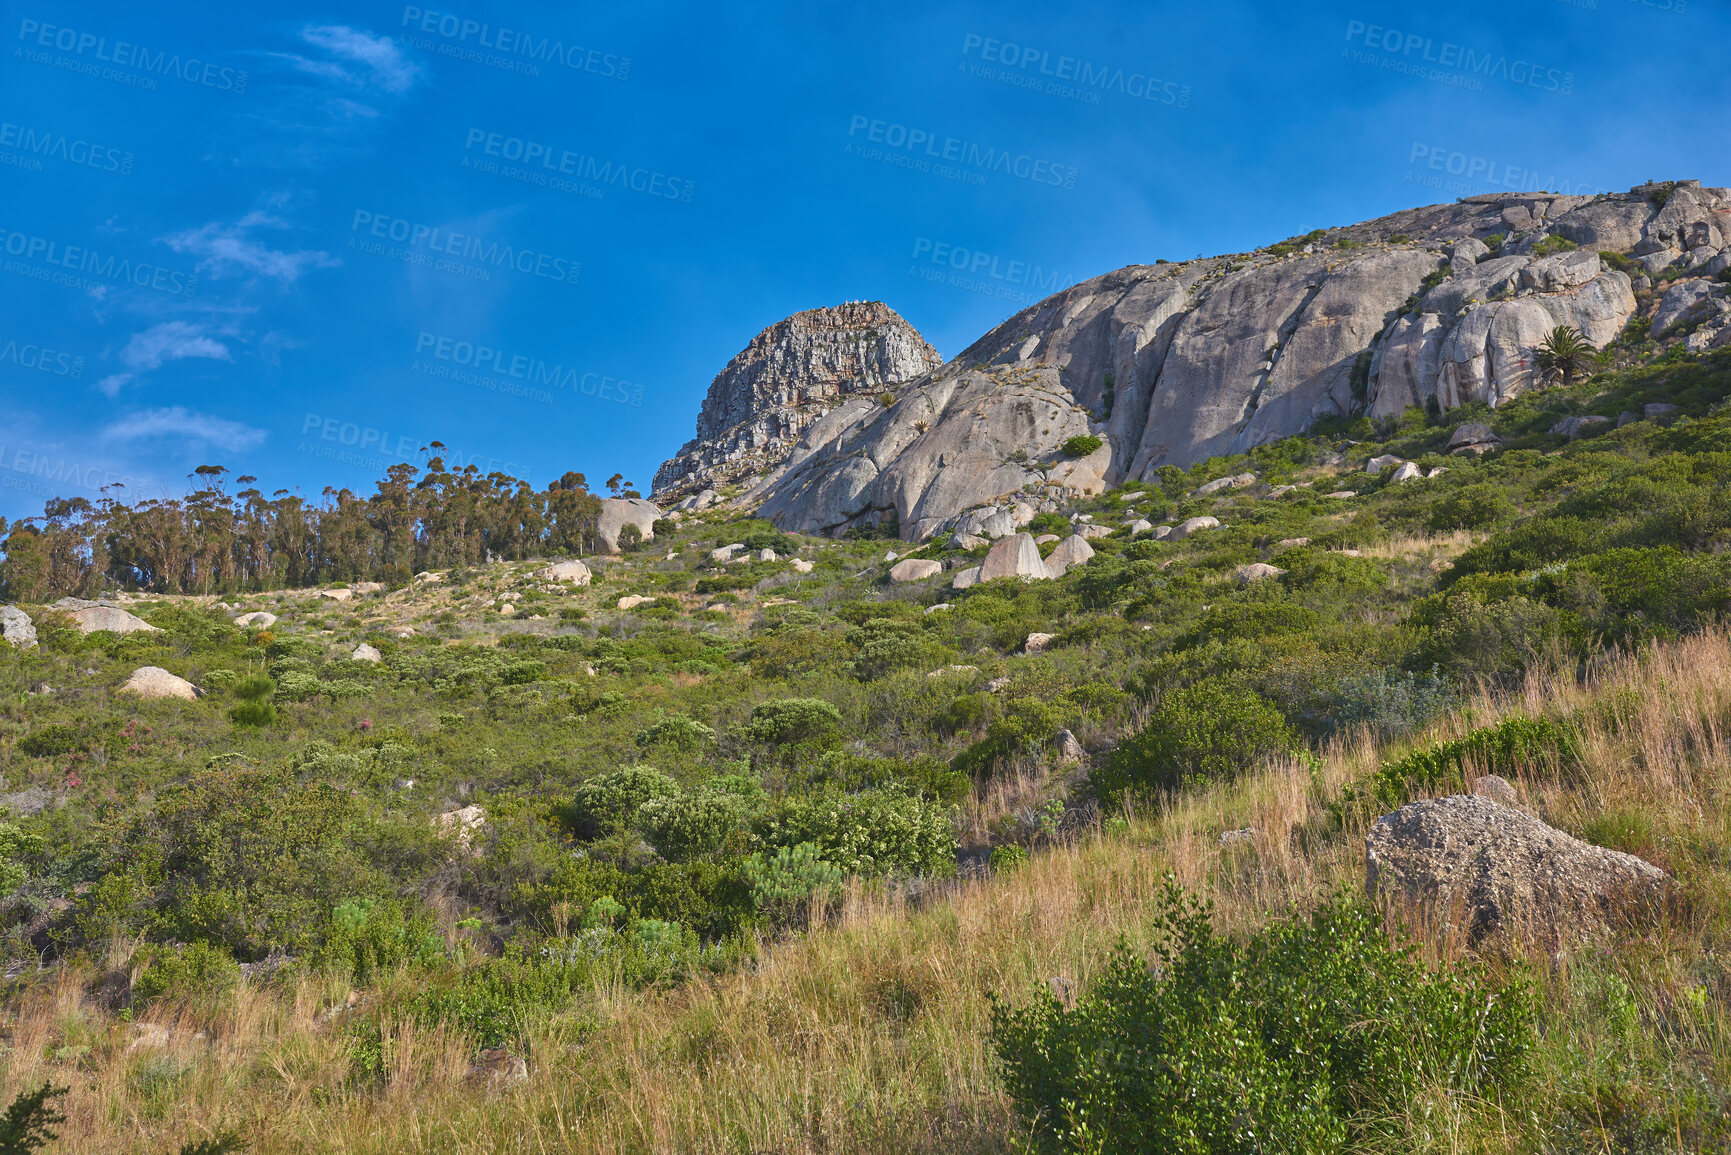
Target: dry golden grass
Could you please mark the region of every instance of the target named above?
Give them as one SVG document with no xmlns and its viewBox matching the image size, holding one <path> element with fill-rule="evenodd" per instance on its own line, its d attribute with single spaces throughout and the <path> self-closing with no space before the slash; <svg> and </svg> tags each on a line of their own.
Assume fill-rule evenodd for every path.
<svg viewBox="0 0 1731 1155">
<path fill-rule="evenodd" d="M 1294 760 L 1044 851 L 1021 870 L 953 884 L 918 897 L 855 888 L 832 921 L 796 941 L 765 945 L 756 968 L 658 993 L 596 988 L 571 1013 L 529 1025 L 526 1082 L 493 1082 L 470 1075 L 473 1048 L 464 1038 L 404 1022 L 386 1023 L 383 1076 L 357 1076 L 346 1032 L 368 1009 L 412 989 L 412 976 L 388 976 L 381 991 L 353 992 L 338 981 L 304 976 L 285 989 L 246 986 L 216 1012 L 149 1013 L 125 1024 L 99 1010 L 86 975 L 67 974 L 32 993 L 6 1027 L 0 1091 L 9 1095 L 47 1079 L 71 1085 L 61 1152 L 164 1150 L 227 1126 L 240 1127 L 259 1152 L 543 1151 L 632 1152 L 1008 1151 L 1020 1126 L 995 1078 L 987 1030 L 991 992 L 1018 999 L 1054 976 L 1084 987 L 1116 941 L 1142 942 L 1148 913 L 1166 872 L 1215 902 L 1220 926 L 1245 931 L 1338 889 L 1362 885 L 1362 830 L 1328 831 L 1325 804 L 1390 753 L 1362 734 L 1325 751 L 1319 772 Z M 1731 1087 L 1731 974 L 1705 947 L 1731 923 L 1731 810 L 1725 803 L 1731 780 L 1731 637 L 1715 632 L 1601 663 L 1588 680 L 1538 673 L 1511 695 L 1484 695 L 1413 745 L 1456 735 L 1512 712 L 1572 717 L 1582 729 L 1586 767 L 1571 783 L 1530 775 L 1516 784 L 1530 806 L 1566 830 L 1607 837 L 1678 872 L 1685 901 L 1655 947 L 1629 949 L 1640 974 L 1641 1031 L 1607 1043 L 1601 963 L 1539 960 L 1549 1042 L 1538 1067 L 1542 1090 L 1561 1103 L 1581 1081 L 1649 1070 L 1655 1096 L 1688 1071 Z M 1521 1150 L 1523 1129 L 1488 1106 L 1439 1099 L 1415 1106 L 1408 1150 Z M 1037 796 L 1040 782 L 1005 783 L 1005 795 Z M 1222 832 L 1247 828 L 1252 836 L 1222 845 Z M 1452 954 L 1459 945 L 1431 941 L 1432 954 Z M 1015 799 L 980 804 L 982 816 Z"/>
</svg>

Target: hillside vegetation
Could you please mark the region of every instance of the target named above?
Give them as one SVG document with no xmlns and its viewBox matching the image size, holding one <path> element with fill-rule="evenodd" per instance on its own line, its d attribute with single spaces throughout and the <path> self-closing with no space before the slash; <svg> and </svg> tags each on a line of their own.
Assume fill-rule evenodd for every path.
<svg viewBox="0 0 1731 1155">
<path fill-rule="evenodd" d="M 550 579 L 544 559 L 586 547 L 594 501 L 573 482 L 564 539 L 543 495 L 491 479 L 493 512 L 521 493 L 508 551 L 462 520 L 369 522 L 367 500 L 321 530 L 368 562 L 306 570 L 297 589 L 273 566 L 192 566 L 201 583 L 127 591 L 125 605 L 161 632 L 81 634 L 51 596 L 112 590 L 121 540 L 89 510 L 13 530 L 0 576 L 36 622 L 38 647 L 0 647 L 0 944 L 6 968 L 0 1095 L 66 1086 L 56 1151 L 170 1150 L 232 1133 L 258 1151 L 919 1151 L 1714 1151 L 1731 1144 L 1731 639 L 1722 620 L 1731 598 L 1731 354 L 1634 365 L 1486 410 L 1343 424 L 1110 492 L 1070 510 L 1114 531 L 1058 581 L 889 582 L 891 540 L 806 538 L 718 511 L 667 520 L 580 586 Z M 1471 950 L 1458 930 L 1364 898 L 1364 832 L 1376 816 L 1489 771 L 1513 780 L 1524 805 L 1575 837 L 1645 857 L 1677 879 L 1660 919 L 1591 948 L 1554 956 Z M 160 666 L 204 689 L 203 699 L 144 701 L 117 690 L 141 666 Z M 1222 523 L 1172 543 L 1122 527 L 1206 515 Z M 1500 440 L 1484 455 L 1447 453 L 1455 429 L 1479 420 Z M 985 555 L 933 540 L 910 554 L 964 565 Z M 1364 467 L 1384 453 L 1418 464 L 1416 481 Z M 1199 494 L 1201 484 L 1246 471 L 1258 484 Z M 1030 532 L 1070 534 L 1067 515 L 1040 514 Z M 231 624 L 250 610 L 276 615 L 267 628 Z M 325 596 L 372 575 L 384 590 Z"/>
</svg>

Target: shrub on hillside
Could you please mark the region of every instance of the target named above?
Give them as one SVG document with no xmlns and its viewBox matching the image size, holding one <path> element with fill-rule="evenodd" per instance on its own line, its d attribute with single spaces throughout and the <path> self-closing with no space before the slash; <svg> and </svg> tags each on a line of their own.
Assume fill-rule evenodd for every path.
<svg viewBox="0 0 1731 1155">
<path fill-rule="evenodd" d="M 1080 458 L 1085 457 L 1099 450 L 1104 443 L 1100 437 L 1089 434 L 1071 436 L 1061 443 L 1060 449 L 1064 456 L 1071 458 Z"/>
<path fill-rule="evenodd" d="M 1279 709 L 1236 679 L 1211 677 L 1168 690 L 1142 730 L 1114 750 L 1105 767 L 1095 773 L 1094 782 L 1102 797 L 1121 799 L 1124 795 L 1176 790 L 1200 782 L 1231 779 L 1249 771 L 1271 756 L 1296 750 L 1300 743 Z"/>
<path fill-rule="evenodd" d="M 679 793 L 679 786 L 664 773 L 650 766 L 636 765 L 589 778 L 578 787 L 570 812 L 572 824 L 581 837 L 592 838 L 617 833 L 631 827 L 640 806 L 654 798 L 670 797 Z"/>
<path fill-rule="evenodd" d="M 1100 979 L 1070 1010 L 1046 987 L 1020 1009 L 993 999 L 992 1038 L 1011 1099 L 1048 1149 L 1097 1155 L 1158 1151 L 1212 1153 L 1340 1151 L 1403 1136 L 1407 1113 L 1423 1091 L 1490 1098 L 1524 1080 L 1535 1036 L 1533 1000 L 1523 982 L 1497 985 L 1475 969 L 1429 970 L 1409 948 L 1390 943 L 1377 913 L 1360 903 L 1337 899 L 1305 917 L 1277 922 L 1240 944 L 1213 934 L 1208 906 L 1169 883 L 1152 923 L 1159 944 L 1151 961 L 1123 944 Z"/>
<path fill-rule="evenodd" d="M 1581 755 L 1579 734 L 1570 723 L 1516 715 L 1491 726 L 1479 728 L 1458 739 L 1442 742 L 1383 764 L 1374 775 L 1344 790 L 1341 809 L 1355 808 L 1369 817 L 1399 808 L 1420 794 L 1433 795 L 1466 789 L 1469 778 L 1492 773 L 1512 780 L 1533 776 L 1565 774 L 1579 765 Z"/>
<path fill-rule="evenodd" d="M 890 874 L 946 875 L 953 872 L 956 840 L 948 808 L 897 790 L 874 790 L 852 795 L 821 793 L 781 796 L 766 807 L 753 822 L 754 834 L 768 847 L 790 847 L 806 842 L 818 847 L 823 858 L 848 872 L 871 876 Z"/>
<path fill-rule="evenodd" d="M 811 757 L 841 744 L 842 719 L 839 710 L 831 702 L 814 698 L 771 699 L 756 706 L 744 728 L 744 736 L 753 743 L 774 748 L 775 756 L 786 765 L 804 757 Z"/>
<path fill-rule="evenodd" d="M 749 810 L 747 801 L 738 795 L 719 790 L 702 789 L 647 799 L 637 810 L 636 825 L 653 848 L 666 859 L 679 860 L 713 853 L 721 848 L 731 835 L 742 828 Z"/>
</svg>

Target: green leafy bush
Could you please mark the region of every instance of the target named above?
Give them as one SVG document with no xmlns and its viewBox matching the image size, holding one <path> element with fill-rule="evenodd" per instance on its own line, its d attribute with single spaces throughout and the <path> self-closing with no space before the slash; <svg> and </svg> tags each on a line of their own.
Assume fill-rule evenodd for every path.
<svg viewBox="0 0 1731 1155">
<path fill-rule="evenodd" d="M 823 858 L 848 872 L 865 875 L 902 874 L 944 875 L 953 872 L 956 841 L 948 808 L 896 790 L 874 790 L 852 795 L 821 793 L 782 796 L 769 804 L 754 821 L 754 832 L 767 847 L 788 847 L 807 842 L 818 847 Z"/>
<path fill-rule="evenodd" d="M 240 981 L 240 971 L 233 958 L 222 947 L 206 942 L 196 941 L 179 947 L 148 946 L 135 953 L 131 961 L 132 968 L 139 973 L 132 986 L 133 999 L 141 1006 L 161 999 L 182 1002 L 214 1000 L 234 987 Z"/>
<path fill-rule="evenodd" d="M 637 765 L 589 778 L 577 789 L 571 811 L 572 824 L 581 836 L 590 838 L 626 830 L 634 821 L 639 807 L 653 798 L 672 797 L 679 793 L 679 786 L 664 773 L 650 766 Z"/>
<path fill-rule="evenodd" d="M 789 764 L 804 756 L 814 756 L 841 743 L 842 716 L 836 706 L 825 700 L 813 698 L 772 699 L 756 706 L 744 728 L 745 737 L 752 742 L 773 747 L 779 760 Z"/>
<path fill-rule="evenodd" d="M 823 848 L 807 842 L 779 847 L 768 853 L 754 853 L 745 859 L 744 868 L 757 908 L 777 922 L 794 922 L 815 896 L 827 899 L 838 897 L 847 874 L 842 868 L 824 858 Z"/>
<path fill-rule="evenodd" d="M 1026 848 L 1018 844 L 1010 843 L 992 848 L 989 860 L 990 869 L 994 872 L 1013 870 L 1027 864 L 1029 857 Z"/>
<path fill-rule="evenodd" d="M 713 853 L 720 849 L 729 836 L 743 827 L 748 811 L 748 801 L 738 795 L 710 788 L 647 799 L 637 810 L 636 825 L 651 846 L 666 859 L 680 860 Z"/>
<path fill-rule="evenodd" d="M 716 737 L 715 730 L 682 713 L 672 713 L 661 717 L 645 729 L 638 731 L 634 738 L 636 745 L 645 749 L 661 746 L 687 753 L 693 753 L 713 743 Z"/>
<path fill-rule="evenodd" d="M 33 757 L 56 757 L 84 750 L 89 744 L 89 738 L 81 727 L 65 724 L 51 724 L 34 730 L 18 741 L 17 748 L 23 754 Z"/>
<path fill-rule="evenodd" d="M 992 1038 L 1011 1099 L 1047 1149 L 1096 1155 L 1158 1151 L 1195 1153 L 1334 1152 L 1402 1138 L 1405 1114 L 1422 1091 L 1492 1098 L 1524 1081 L 1535 1038 L 1533 1001 L 1524 983 L 1497 986 L 1473 969 L 1432 970 L 1388 939 L 1378 914 L 1361 904 L 1337 899 L 1304 918 L 1280 921 L 1239 944 L 1213 934 L 1208 907 L 1169 883 L 1151 927 L 1159 944 L 1152 961 L 1122 945 L 1095 986 L 1067 1010 L 1051 991 L 1041 988 L 1032 1004 L 1018 1008 L 993 999 Z"/>
<path fill-rule="evenodd" d="M 1517 715 L 1450 741 L 1442 742 L 1382 765 L 1375 774 L 1345 791 L 1343 805 L 1382 812 L 1399 808 L 1419 794 L 1434 794 L 1466 788 L 1468 776 L 1493 774 L 1513 779 L 1539 774 L 1564 774 L 1580 765 L 1580 736 L 1571 724 L 1546 718 L 1530 718 Z"/>
<path fill-rule="evenodd" d="M 1125 794 L 1176 790 L 1193 783 L 1234 778 L 1252 769 L 1271 756 L 1296 750 L 1299 742 L 1282 714 L 1273 704 L 1237 680 L 1213 676 L 1167 691 L 1144 728 L 1117 748 L 1093 780 L 1103 798 L 1122 798 Z"/>
<path fill-rule="evenodd" d="M 1544 257 L 1564 252 L 1573 251 L 1578 247 L 1576 243 L 1560 235 L 1552 234 L 1545 237 L 1535 244 L 1532 250 L 1533 257 Z"/>
<path fill-rule="evenodd" d="M 1080 458 L 1085 457 L 1099 450 L 1104 443 L 1101 438 L 1090 434 L 1072 436 L 1060 444 L 1060 451 L 1068 458 Z"/>
<path fill-rule="evenodd" d="M 1431 529 L 1437 531 L 1486 529 L 1514 515 L 1515 507 L 1506 495 L 1495 487 L 1488 484 L 1474 484 L 1452 491 L 1432 508 L 1428 522 Z"/>
</svg>

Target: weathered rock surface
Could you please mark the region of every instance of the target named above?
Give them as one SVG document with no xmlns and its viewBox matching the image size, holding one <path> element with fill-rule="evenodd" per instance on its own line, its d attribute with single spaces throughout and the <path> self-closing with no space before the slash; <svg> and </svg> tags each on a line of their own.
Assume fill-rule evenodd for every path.
<svg viewBox="0 0 1731 1155">
<path fill-rule="evenodd" d="M 434 816 L 429 822 L 437 833 L 453 837 L 460 847 L 469 848 L 473 838 L 485 827 L 486 811 L 480 805 L 471 805 Z"/>
<path fill-rule="evenodd" d="M 104 600 L 92 601 L 64 596 L 53 604 L 52 608 L 69 614 L 82 633 L 109 632 L 124 634 L 141 631 L 160 632 L 158 627 L 153 626 L 109 601 Z"/>
<path fill-rule="evenodd" d="M 603 550 L 610 554 L 619 552 L 618 537 L 625 524 L 635 525 L 641 533 L 641 540 L 646 542 L 654 539 L 653 522 L 663 516 L 661 509 L 650 501 L 639 498 L 602 498 L 596 533 L 601 541 Z"/>
<path fill-rule="evenodd" d="M 1423 909 L 1432 920 L 1455 920 L 1473 946 L 1526 946 L 1554 952 L 1652 919 L 1671 881 L 1665 872 L 1637 857 L 1584 843 L 1526 813 L 1479 796 L 1459 795 L 1414 803 L 1376 820 L 1366 837 L 1366 886 L 1371 895 L 1386 896 Z"/>
<path fill-rule="evenodd" d="M 978 580 L 983 582 L 1002 578 L 1049 579 L 1054 576 L 1041 558 L 1031 535 L 1023 532 L 999 540 L 991 547 L 981 565 Z"/>
<path fill-rule="evenodd" d="M 361 643 L 353 650 L 350 660 L 371 663 L 379 663 L 382 659 L 382 653 L 375 647 L 367 643 Z"/>
<path fill-rule="evenodd" d="M 1218 528 L 1221 524 L 1217 518 L 1210 516 L 1200 516 L 1188 519 L 1173 527 L 1165 539 L 1171 541 L 1180 541 L 1194 533 L 1202 530 Z"/>
<path fill-rule="evenodd" d="M 1538 385 L 1533 351 L 1557 325 L 1572 325 L 1601 347 L 1621 332 L 1637 309 L 1630 276 L 1605 266 L 1598 253 L 1667 254 L 1712 269 L 1731 231 L 1731 192 L 1682 181 L 1666 199 L 1650 188 L 1596 198 L 1535 193 L 1492 194 L 1411 210 L 1334 231 L 1321 243 L 1170 264 L 1128 267 L 1073 286 L 1014 315 L 950 362 L 912 377 L 887 409 L 875 396 L 851 396 L 802 424 L 781 419 L 800 387 L 761 393 L 740 385 L 720 390 L 733 401 L 706 403 L 702 435 L 763 424 L 745 440 L 764 447 L 742 472 L 764 475 L 740 501 L 787 529 L 827 533 L 893 521 L 905 540 L 953 530 L 979 534 L 982 527 L 959 524 L 972 510 L 1061 502 L 1078 493 L 1151 477 L 1156 468 L 1244 450 L 1304 431 L 1318 418 L 1362 412 L 1381 417 L 1433 403 L 1444 412 L 1473 402 L 1497 406 Z M 1058 448 L 1078 433 L 1102 438 L 1100 450 L 1074 461 Z M 1575 251 L 1534 258 L 1534 245 L 1553 234 L 1577 243 Z M 1705 347 L 1731 336 L 1730 322 L 1694 339 Z M 671 461 L 657 492 L 688 475 Z M 1495 254 L 1484 241 L 1503 238 Z"/>
<path fill-rule="evenodd" d="M 171 698 L 192 701 L 202 696 L 203 692 L 191 683 L 159 667 L 147 666 L 136 669 L 118 691 L 149 699 Z"/>
<path fill-rule="evenodd" d="M 277 615 L 264 611 L 253 611 L 234 618 L 234 625 L 244 628 L 252 628 L 267 629 L 274 626 L 278 620 Z"/>
<path fill-rule="evenodd" d="M 0 608 L 0 637 L 7 643 L 17 648 L 24 649 L 31 648 L 37 645 L 37 632 L 31 618 L 17 606 L 9 605 Z"/>
<path fill-rule="evenodd" d="M 1235 571 L 1235 577 L 1239 585 L 1248 585 L 1257 581 L 1281 576 L 1288 571 L 1267 563 L 1256 562 L 1239 566 Z"/>
<path fill-rule="evenodd" d="M 620 610 L 629 610 L 641 605 L 652 603 L 656 600 L 653 596 L 633 595 L 626 595 L 619 598 L 616 603 L 616 608 Z"/>
<path fill-rule="evenodd" d="M 660 468 L 654 478 L 653 495 L 658 498 L 709 491 L 710 502 L 695 502 L 687 508 L 700 509 L 715 501 L 714 487 L 779 470 L 805 430 L 847 399 L 861 393 L 867 407 L 876 405 L 875 395 L 938 367 L 942 362 L 934 349 L 898 314 L 882 302 L 854 302 L 797 313 L 760 332 L 713 380 L 699 415 L 696 436 Z"/>
<path fill-rule="evenodd" d="M 579 560 L 567 560 L 552 564 L 540 574 L 544 579 L 559 582 L 571 582 L 581 586 L 589 585 L 592 579 L 592 572 L 586 564 Z"/>
<path fill-rule="evenodd" d="M 1060 541 L 1043 561 L 1054 578 L 1062 577 L 1070 568 L 1086 563 L 1096 553 L 1081 534 L 1074 534 Z"/>
<path fill-rule="evenodd" d="M 937 560 L 908 558 L 900 561 L 891 567 L 889 573 L 890 581 L 898 583 L 917 581 L 936 576 L 943 571 L 943 564 Z"/>
</svg>

